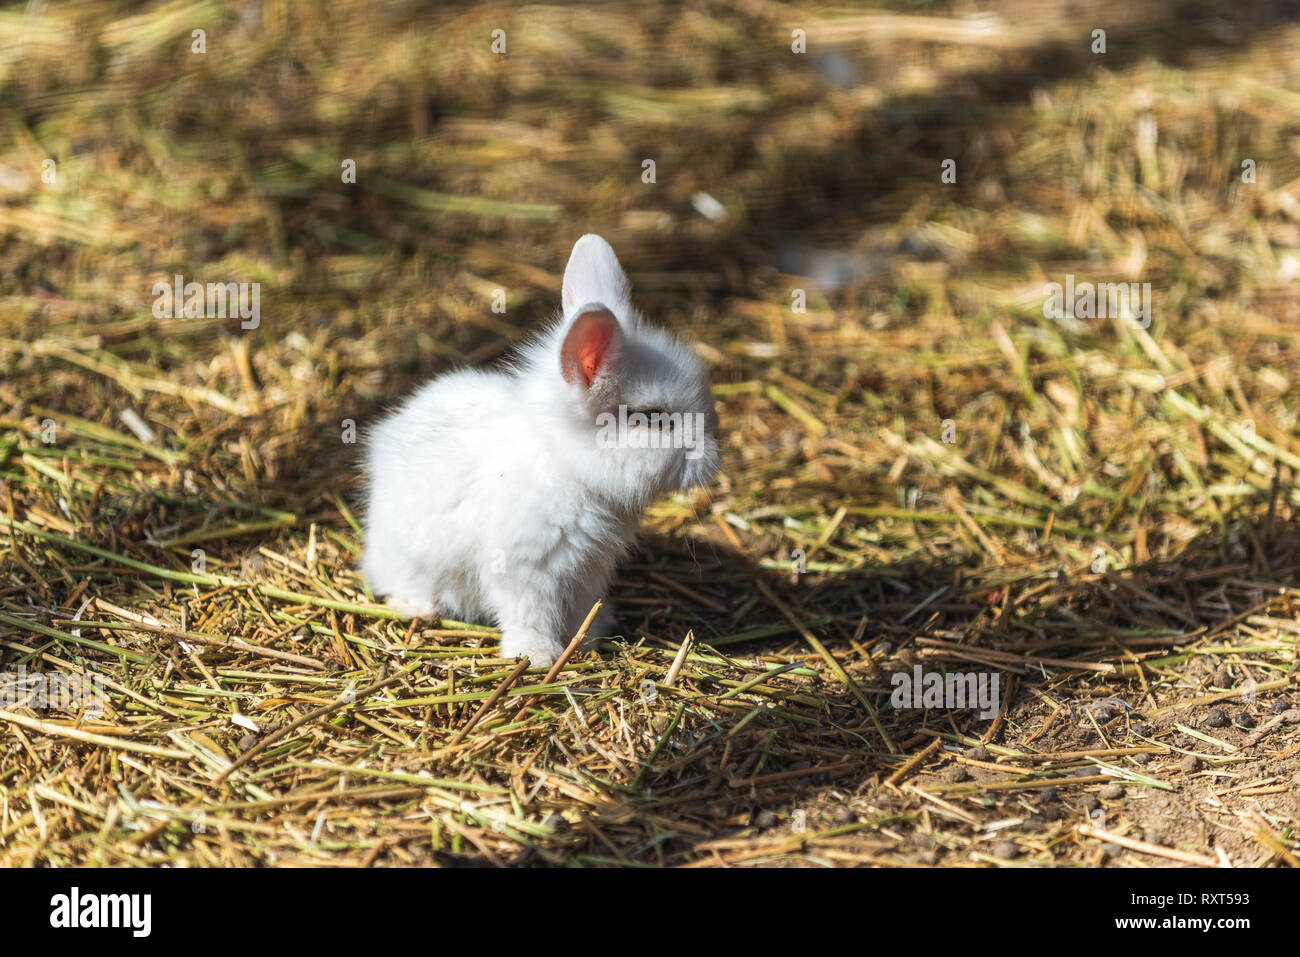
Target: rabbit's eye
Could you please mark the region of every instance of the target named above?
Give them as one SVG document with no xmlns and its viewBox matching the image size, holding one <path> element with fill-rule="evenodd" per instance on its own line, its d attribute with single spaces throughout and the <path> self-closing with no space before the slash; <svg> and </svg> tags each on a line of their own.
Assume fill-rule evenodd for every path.
<svg viewBox="0 0 1300 957">
<path fill-rule="evenodd" d="M 672 423 L 670 415 L 666 410 L 655 408 L 649 409 L 640 409 L 632 410 L 632 414 L 639 414 L 645 416 L 649 425 L 654 426 L 671 427 Z"/>
</svg>

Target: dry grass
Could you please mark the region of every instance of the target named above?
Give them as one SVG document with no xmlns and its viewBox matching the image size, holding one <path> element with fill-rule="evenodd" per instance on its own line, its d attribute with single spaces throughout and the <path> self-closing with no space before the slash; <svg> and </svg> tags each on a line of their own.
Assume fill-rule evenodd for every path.
<svg viewBox="0 0 1300 957">
<path fill-rule="evenodd" d="M 1297 866 L 1297 700 L 1300 318 L 1300 33 L 1265 3 L 1206 4 L 1190 22 L 1166 20 L 1165 4 L 1104 4 L 1086 25 L 1057 4 L 992 3 L 996 20 L 965 21 L 942 5 L 865 14 L 749 0 L 732 4 L 553 7 L 486 4 L 428 12 L 355 3 L 74 4 L 0 15 L 0 271 L 0 661 L 42 671 L 102 675 L 109 698 L 103 715 L 0 709 L 0 863 L 14 865 L 799 864 Z M 491 630 L 455 622 L 402 622 L 373 603 L 356 569 L 355 452 L 347 433 L 435 370 L 493 361 L 553 309 L 568 245 L 593 228 L 614 242 L 645 312 L 695 340 L 715 369 L 726 462 L 715 488 L 658 503 L 612 597 L 627 636 L 553 674 L 518 674 Z M 889 676 L 917 665 L 1000 674 L 1000 713 L 891 708 Z M 153 317 L 151 286 L 178 272 L 193 280 L 262 282 L 262 323 Z M 1065 279 L 1151 282 L 1154 321 L 1044 319 L 1043 285 Z M 1087 51 L 1094 25 L 1109 28 L 1107 56 Z M 695 210 L 702 192 L 726 207 L 718 222 Z M 808 29 L 809 54 L 789 53 L 793 28 Z M 938 181 L 946 157 L 958 159 L 957 184 Z M 189 52 L 193 28 L 207 30 L 207 54 Z M 508 31 L 504 58 L 488 50 L 496 27 Z M 357 161 L 357 184 L 339 181 L 344 158 Z"/>
</svg>

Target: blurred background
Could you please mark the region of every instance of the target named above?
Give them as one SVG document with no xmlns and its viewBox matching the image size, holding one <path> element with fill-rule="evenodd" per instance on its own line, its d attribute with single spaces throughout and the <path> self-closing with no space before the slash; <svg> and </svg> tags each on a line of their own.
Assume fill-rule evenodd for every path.
<svg viewBox="0 0 1300 957">
<path fill-rule="evenodd" d="M 113 401 L 102 380 L 61 381 L 60 374 L 99 365 L 219 393 L 256 414 L 234 438 L 261 478 L 275 482 L 321 450 L 315 432 L 367 414 L 448 363 L 490 363 L 554 310 L 566 251 L 583 231 L 601 231 L 620 253 L 645 312 L 698 342 L 721 383 L 769 381 L 814 416 L 817 426 L 742 391 L 735 411 L 771 413 L 768 424 L 731 444 L 776 456 L 787 483 L 813 473 L 870 482 L 859 462 L 815 463 L 799 442 L 844 424 L 869 462 L 885 452 L 863 426 L 873 421 L 938 434 L 942 419 L 959 423 L 959 446 L 988 465 L 1026 433 L 1043 439 L 1064 420 L 1091 439 L 1029 482 L 1107 481 L 1085 459 L 1150 455 L 1146 436 L 1089 412 L 1090 392 L 1148 395 L 1142 375 L 1180 369 L 1260 435 L 1294 450 L 1286 362 L 1300 273 L 1300 142 L 1295 3 L 898 3 L 867 11 L 743 0 L 678 4 L 27 3 L 0 16 L 4 107 L 0 175 L 5 378 L 48 369 L 44 387 L 90 416 Z M 1158 296 L 1150 344 L 1107 322 L 1055 324 L 1042 319 L 1043 285 L 1071 273 L 1098 281 L 1152 281 Z M 261 282 L 263 324 L 249 333 L 222 319 L 154 319 L 150 288 L 178 273 L 201 282 Z M 1008 361 L 1026 392 L 1048 390 L 1048 402 L 986 389 Z M 79 362 L 41 360 L 14 340 L 77 352 Z M 212 429 L 229 410 L 198 402 L 193 430 Z M 143 416 L 176 395 L 142 387 Z M 1051 382 L 1026 366 L 1063 365 Z M 733 459 L 728 474 L 738 481 L 752 463 Z M 1254 160 L 1256 182 L 1242 183 L 1244 159 Z M 806 312 L 793 311 L 794 289 L 806 291 Z M 955 161 L 955 182 L 940 181 L 946 159 Z"/>
</svg>

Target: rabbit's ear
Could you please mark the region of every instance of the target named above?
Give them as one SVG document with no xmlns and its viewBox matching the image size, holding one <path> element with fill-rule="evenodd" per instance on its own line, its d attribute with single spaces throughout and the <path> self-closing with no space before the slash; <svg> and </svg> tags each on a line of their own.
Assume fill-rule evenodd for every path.
<svg viewBox="0 0 1300 957">
<path fill-rule="evenodd" d="M 609 310 L 600 305 L 592 304 L 585 307 L 572 323 L 561 345 L 561 369 L 564 379 L 573 385 L 589 390 L 597 380 L 605 380 L 610 383 L 617 379 L 622 362 L 624 337 L 617 320 Z"/>
<path fill-rule="evenodd" d="M 575 244 L 564 274 L 562 298 L 564 315 L 569 316 L 579 307 L 589 303 L 599 303 L 610 309 L 622 312 L 629 306 L 628 281 L 611 246 L 601 237 L 595 234 L 585 234 Z"/>
</svg>

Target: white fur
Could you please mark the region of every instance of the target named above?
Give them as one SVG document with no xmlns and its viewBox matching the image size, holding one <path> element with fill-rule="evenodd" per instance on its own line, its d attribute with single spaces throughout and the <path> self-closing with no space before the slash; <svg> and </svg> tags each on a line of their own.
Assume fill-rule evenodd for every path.
<svg viewBox="0 0 1300 957">
<path fill-rule="evenodd" d="M 642 323 L 630 304 L 627 280 L 610 245 L 591 233 L 576 243 L 564 276 L 561 317 L 520 352 L 512 366 L 502 371 L 459 370 L 433 379 L 373 429 L 366 460 L 369 481 L 363 570 L 374 593 L 388 596 L 389 606 L 404 614 L 496 623 L 502 630 L 503 655 L 530 657 L 533 667 L 553 664 L 596 600 L 604 600 L 616 563 L 632 542 L 645 508 L 664 493 L 707 483 L 718 469 L 717 418 L 704 366 L 693 352 L 666 333 Z M 694 459 L 681 448 L 599 448 L 596 415 L 620 406 L 705 414 L 706 428 Z M 576 315 L 592 304 L 602 305 L 615 315 L 624 338 L 616 367 L 588 387 L 566 381 L 561 371 L 560 350 Z M 606 603 L 591 634 L 608 636 L 614 620 Z"/>
</svg>

